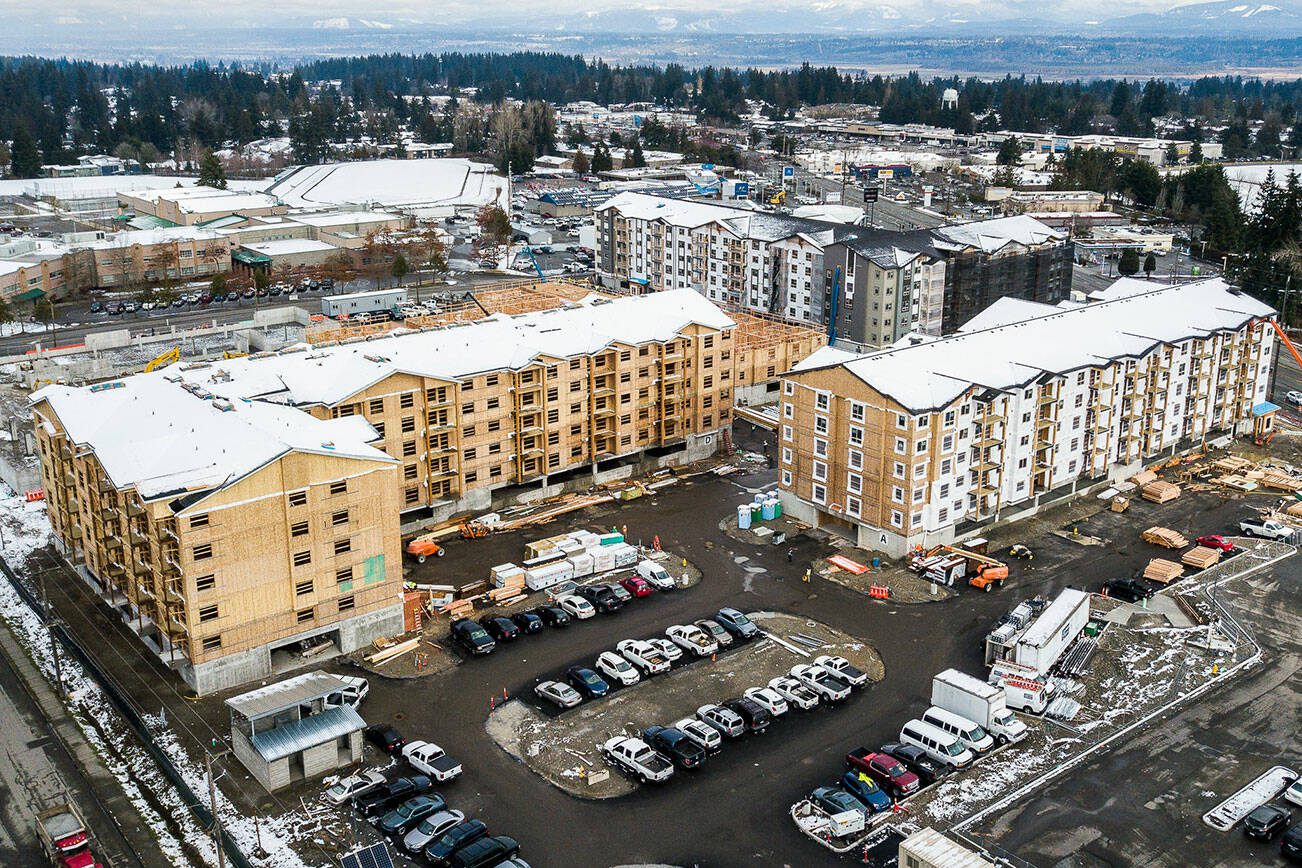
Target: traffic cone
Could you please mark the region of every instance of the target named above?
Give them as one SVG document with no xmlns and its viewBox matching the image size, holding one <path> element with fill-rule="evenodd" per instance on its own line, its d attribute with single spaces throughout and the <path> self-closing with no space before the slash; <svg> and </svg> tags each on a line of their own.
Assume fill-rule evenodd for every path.
<svg viewBox="0 0 1302 868">
<path fill-rule="evenodd" d="M 504 702 L 507 701 L 508 697 L 507 689 L 504 686 L 502 689 L 503 698 Z"/>
<path fill-rule="evenodd" d="M 490 695 L 490 713 L 495 709 L 495 697 Z"/>
</svg>

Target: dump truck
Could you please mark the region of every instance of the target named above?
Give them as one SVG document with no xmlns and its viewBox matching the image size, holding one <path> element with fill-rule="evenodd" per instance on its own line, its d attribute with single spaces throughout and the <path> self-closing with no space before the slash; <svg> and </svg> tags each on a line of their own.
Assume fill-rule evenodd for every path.
<svg viewBox="0 0 1302 868">
<path fill-rule="evenodd" d="M 49 863 L 57 868 L 103 868 L 91 852 L 89 835 L 83 817 L 72 803 L 62 803 L 41 811 L 37 816 L 37 832 L 44 853 Z"/>
</svg>

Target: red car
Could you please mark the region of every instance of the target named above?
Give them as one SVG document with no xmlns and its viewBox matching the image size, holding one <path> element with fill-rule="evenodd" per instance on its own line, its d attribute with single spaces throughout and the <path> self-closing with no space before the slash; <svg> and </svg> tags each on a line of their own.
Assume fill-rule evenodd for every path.
<svg viewBox="0 0 1302 868">
<path fill-rule="evenodd" d="M 1199 537 L 1195 540 L 1196 544 L 1203 547 L 1215 549 L 1228 553 L 1234 550 L 1234 546 L 1221 535 L 1205 535 Z"/>
<path fill-rule="evenodd" d="M 638 576 L 630 576 L 620 581 L 620 585 L 632 595 L 639 598 L 649 596 L 652 592 L 652 588 L 645 580 Z"/>
<path fill-rule="evenodd" d="M 846 757 L 846 764 L 850 769 L 864 772 L 898 798 L 912 794 L 920 788 L 921 782 L 917 775 L 910 771 L 898 760 L 888 754 L 872 752 L 862 747 L 849 752 Z"/>
</svg>

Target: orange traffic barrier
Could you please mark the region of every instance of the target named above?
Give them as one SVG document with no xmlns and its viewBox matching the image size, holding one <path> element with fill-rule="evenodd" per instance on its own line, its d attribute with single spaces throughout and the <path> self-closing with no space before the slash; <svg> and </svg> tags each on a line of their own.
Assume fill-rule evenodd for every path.
<svg viewBox="0 0 1302 868">
<path fill-rule="evenodd" d="M 877 599 L 885 599 L 889 598 L 889 587 L 885 586 L 872 585 L 869 589 L 870 597 Z"/>
</svg>

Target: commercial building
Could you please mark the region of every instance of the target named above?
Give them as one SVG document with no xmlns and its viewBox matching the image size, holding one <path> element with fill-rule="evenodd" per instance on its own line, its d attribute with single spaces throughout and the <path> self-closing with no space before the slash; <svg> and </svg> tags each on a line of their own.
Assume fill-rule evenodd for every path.
<svg viewBox="0 0 1302 868">
<path fill-rule="evenodd" d="M 215 231 L 187 225 L 165 228 L 121 232 L 84 244 L 73 244 L 65 257 L 81 257 L 89 268 L 87 285 L 107 288 L 167 280 L 192 280 L 231 270 L 231 245 L 228 239 Z"/>
<path fill-rule="evenodd" d="M 564 189 L 550 190 L 527 202 L 525 206 L 526 210 L 546 218 L 561 218 L 585 216 L 589 215 L 595 207 L 603 203 L 612 197 L 613 193 L 607 190 L 570 188 Z"/>
<path fill-rule="evenodd" d="M 1052 304 L 1070 296 L 1072 277 L 1072 246 L 1066 233 L 1049 227 L 1028 216 L 1019 215 L 941 227 L 932 230 L 934 248 L 946 259 L 942 332 L 949 333 L 1000 299 L 1009 297 Z"/>
<path fill-rule="evenodd" d="M 231 722 L 231 745 L 236 756 L 269 793 L 300 781 L 311 779 L 362 760 L 362 732 L 366 724 L 356 710 L 339 700 L 347 686 L 339 677 L 321 672 L 312 672 L 267 685 L 226 700 Z"/>
<path fill-rule="evenodd" d="M 174 225 L 192 226 L 235 214 L 247 217 L 283 214 L 289 209 L 275 196 L 267 193 L 224 190 L 201 186 L 173 187 L 149 190 L 131 190 L 118 192 L 119 206 L 138 215 L 146 215 Z"/>
<path fill-rule="evenodd" d="M 61 291 L 65 285 L 64 262 L 65 247 L 59 242 L 43 239 L 22 238 L 0 244 L 0 297 L 8 302 L 29 301 L 45 296 L 52 296 Z"/>
<path fill-rule="evenodd" d="M 1096 149 L 1114 153 L 1122 157 L 1143 160 L 1159 167 L 1170 164 L 1169 151 L 1174 148 L 1177 162 L 1187 162 L 1194 143 L 1188 140 L 1120 136 L 1100 134 L 1090 134 L 1073 136 L 1037 133 L 1003 131 L 984 135 L 983 140 L 988 145 L 997 146 L 1008 138 L 1016 138 L 1024 151 L 1043 154 L 1062 153 L 1077 148 L 1088 150 Z M 1223 154 L 1223 147 L 1220 143 L 1208 141 L 1199 144 L 1205 160 L 1219 160 Z"/>
<path fill-rule="evenodd" d="M 200 693 L 270 675 L 273 652 L 320 636 L 345 652 L 402 629 L 399 513 L 427 507 L 435 517 L 491 508 L 495 497 L 539 496 L 629 473 L 639 465 L 696 460 L 715 452 L 731 422 L 736 367 L 735 322 L 693 291 L 612 300 L 597 296 L 563 307 L 339 345 L 295 348 L 218 362 L 185 364 L 90 387 L 46 386 L 31 397 L 50 519 L 58 545 L 92 585 L 156 653 Z M 749 385 L 765 367 L 763 359 L 748 359 Z M 793 360 L 771 346 L 769 369 Z"/>
<path fill-rule="evenodd" d="M 1001 200 L 1001 206 L 1005 214 L 1023 214 L 1039 212 L 1056 213 L 1090 213 L 1104 210 L 1104 196 L 1094 191 L 1082 190 L 1014 190 Z"/>
<path fill-rule="evenodd" d="M 1275 343 L 1272 329 L 1264 325 L 1276 312 L 1216 279 L 1156 288 L 1148 281 L 1125 279 L 1114 284 L 1093 303 L 1048 305 L 1005 297 L 949 337 L 918 340 L 864 355 L 822 348 L 784 375 L 779 435 L 781 496 L 786 510 L 795 518 L 840 532 L 865 547 L 900 556 L 914 546 L 947 543 L 995 519 L 1020 514 L 1094 484 L 1131 475 L 1146 461 L 1226 434 L 1270 431 L 1274 406 L 1265 401 Z"/>
</svg>

